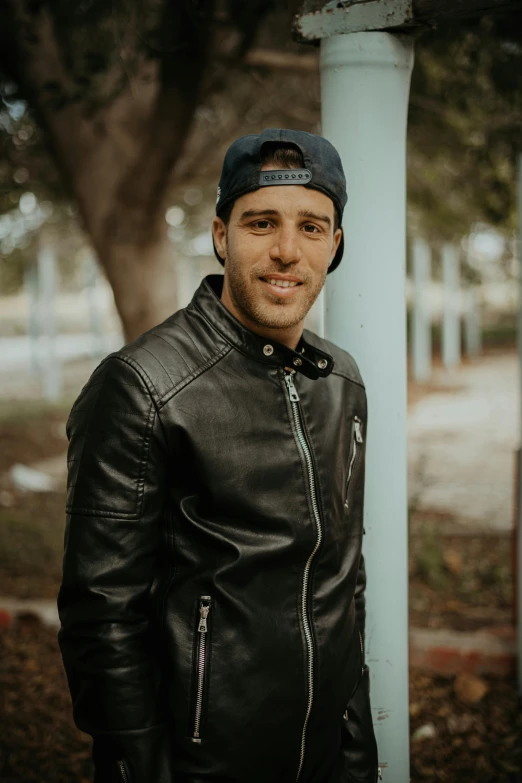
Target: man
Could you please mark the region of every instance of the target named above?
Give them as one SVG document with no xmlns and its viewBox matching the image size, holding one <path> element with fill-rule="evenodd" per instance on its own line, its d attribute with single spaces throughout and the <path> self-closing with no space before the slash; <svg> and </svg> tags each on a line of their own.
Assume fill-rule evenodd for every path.
<svg viewBox="0 0 522 783">
<path fill-rule="evenodd" d="M 266 128 L 261 134 L 237 138 L 225 156 L 212 230 L 216 255 L 224 267 L 224 275 L 206 275 L 188 305 L 101 362 L 76 399 L 67 422 L 69 474 L 63 579 L 57 602 L 61 621 L 59 641 L 72 697 L 75 724 L 93 737 L 94 782 L 134 783 L 376 783 L 377 751 L 369 701 L 369 671 L 364 659 L 366 574 L 362 555 L 364 471 L 367 418 L 366 392 L 354 359 L 336 345 L 303 328 L 303 320 L 343 253 L 341 218 L 346 201 L 345 179 L 338 153 L 325 138 L 303 132 Z"/>
</svg>

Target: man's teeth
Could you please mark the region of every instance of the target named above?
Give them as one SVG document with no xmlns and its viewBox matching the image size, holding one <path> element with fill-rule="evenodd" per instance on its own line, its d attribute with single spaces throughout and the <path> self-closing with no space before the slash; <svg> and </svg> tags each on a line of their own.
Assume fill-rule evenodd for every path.
<svg viewBox="0 0 522 783">
<path fill-rule="evenodd" d="M 294 281 L 282 280 L 276 279 L 269 279 L 266 281 L 273 285 L 275 285 L 281 287 L 292 287 L 298 285 L 298 283 Z"/>
</svg>

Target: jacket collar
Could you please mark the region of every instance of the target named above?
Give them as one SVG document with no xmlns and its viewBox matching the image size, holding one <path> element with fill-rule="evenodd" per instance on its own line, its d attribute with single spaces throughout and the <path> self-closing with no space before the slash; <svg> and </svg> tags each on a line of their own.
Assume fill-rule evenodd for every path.
<svg viewBox="0 0 522 783">
<path fill-rule="evenodd" d="M 196 290 L 189 306 L 195 306 L 215 330 L 219 332 L 225 339 L 241 352 L 265 364 L 291 367 L 313 380 L 328 376 L 334 367 L 335 361 L 333 357 L 307 342 L 302 335 L 295 350 L 271 338 L 264 337 L 252 331 L 242 324 L 228 309 L 220 299 L 224 281 L 224 274 L 210 274 L 205 276 Z"/>
</svg>

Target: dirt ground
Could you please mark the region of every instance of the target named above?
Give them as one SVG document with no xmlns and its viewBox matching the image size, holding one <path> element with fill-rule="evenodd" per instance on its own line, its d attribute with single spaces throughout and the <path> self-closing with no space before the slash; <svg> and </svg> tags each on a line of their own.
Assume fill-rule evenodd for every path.
<svg viewBox="0 0 522 783">
<path fill-rule="evenodd" d="M 77 730 L 72 721 L 70 699 L 55 632 L 28 621 L 13 629 L 0 631 L 0 779 L 4 783 L 58 783 L 91 781 L 90 738 Z M 411 780 L 487 783 L 522 783 L 522 709 L 517 705 L 515 681 L 484 677 L 490 690 L 476 706 L 461 702 L 454 691 L 455 677 L 445 678 L 410 669 Z M 0 487 L 0 593 L 15 597 L 56 599 L 61 576 L 65 514 L 65 492 L 26 493 L 6 484 L 4 475 L 15 462 L 27 464 L 66 453 L 65 423 L 75 395 L 58 405 L 0 401 Z M 509 535 L 459 535 L 457 524 L 441 524 L 439 519 L 413 517 L 410 521 L 409 594 L 410 624 L 423 627 L 447 627 L 462 630 L 509 623 L 513 613 L 512 545 Z M 429 724 L 432 736 L 415 739 L 417 730 Z"/>
<path fill-rule="evenodd" d="M 90 783 L 92 776 L 90 754 L 91 738 L 77 729 L 72 721 L 69 695 L 55 632 L 37 624 L 27 622 L 0 635 L 0 780 L 5 783 Z M 515 682 L 506 679 L 485 678 L 489 691 L 479 704 L 473 706 L 460 701 L 454 690 L 455 678 L 433 676 L 411 668 L 410 682 L 411 780 L 486 783 L 520 783 L 522 779 L 522 711 L 517 708 Z M 416 729 L 432 723 L 433 738 L 415 739 Z"/>
<path fill-rule="evenodd" d="M 454 628 L 458 630 L 473 630 L 479 627 L 509 623 L 512 614 L 513 594 L 512 542 L 510 537 L 502 534 L 458 534 L 459 527 L 456 521 L 414 515 L 410 523 L 409 560 L 409 596 L 410 624 L 417 626 Z M 61 575 L 65 513 L 65 492 L 26 492 L 15 489 L 0 479 L 0 593 L 19 598 L 54 598 L 58 591 Z M 30 464 L 45 458 L 63 455 L 67 447 L 65 425 L 73 397 L 60 405 L 48 405 L 34 402 L 0 403 L 0 478 L 15 463 Z M 454 535 L 447 535 L 450 530 L 456 531 Z"/>
</svg>

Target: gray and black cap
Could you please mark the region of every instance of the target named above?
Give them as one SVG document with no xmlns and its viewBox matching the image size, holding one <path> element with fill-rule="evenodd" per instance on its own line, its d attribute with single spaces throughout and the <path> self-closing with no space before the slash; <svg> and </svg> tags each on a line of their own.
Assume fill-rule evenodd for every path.
<svg viewBox="0 0 522 783">
<path fill-rule="evenodd" d="M 264 186 L 296 184 L 321 191 L 333 201 L 341 224 L 344 208 L 347 202 L 346 181 L 340 157 L 334 146 L 324 137 L 303 131 L 273 128 L 266 128 L 261 133 L 242 136 L 235 140 L 226 152 L 217 192 L 216 213 L 218 217 L 226 207 L 240 196 Z M 301 151 L 305 165 L 304 169 L 262 170 L 261 155 L 262 145 L 268 142 L 278 142 L 291 143 Z M 342 259 L 344 247 L 344 239 L 343 234 L 336 254 L 328 270 L 328 274 L 337 267 Z M 214 244 L 214 253 L 223 266 L 225 262 L 218 254 Z"/>
</svg>

